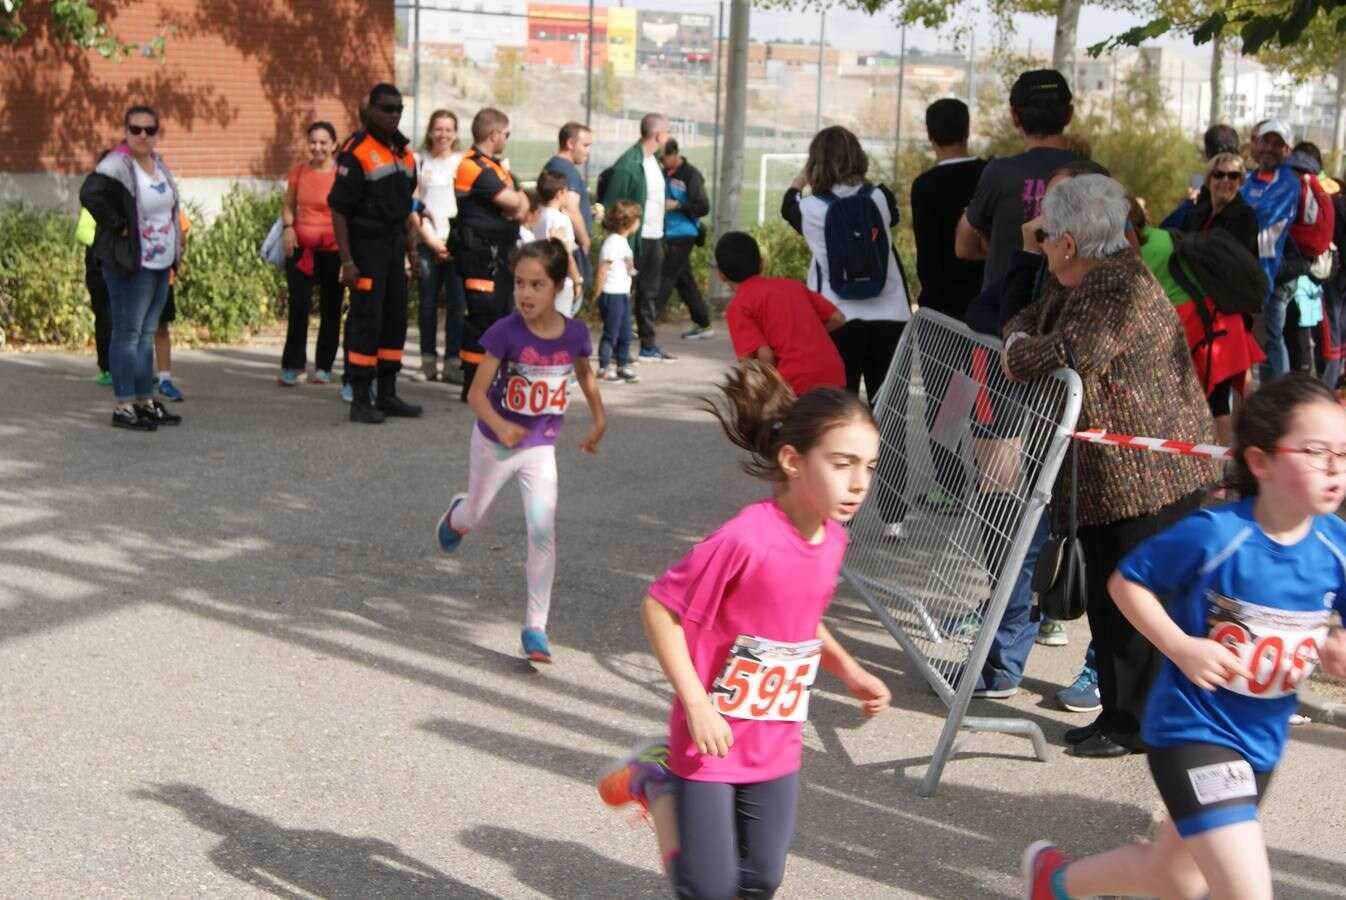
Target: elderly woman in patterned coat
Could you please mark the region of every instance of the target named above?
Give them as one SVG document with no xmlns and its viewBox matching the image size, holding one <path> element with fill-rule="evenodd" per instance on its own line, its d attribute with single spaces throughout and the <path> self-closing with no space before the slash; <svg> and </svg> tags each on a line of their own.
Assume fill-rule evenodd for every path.
<svg viewBox="0 0 1346 900">
<path fill-rule="evenodd" d="M 1164 294 L 1124 236 L 1129 203 L 1120 184 L 1104 175 L 1087 175 L 1060 182 L 1044 196 L 1039 235 L 1052 277 L 1040 298 L 1006 324 L 1002 366 L 1009 377 L 1023 382 L 1064 366 L 1077 370 L 1085 391 L 1078 428 L 1205 442 L 1213 440 L 1213 422 L 1193 367 L 1182 325 Z M 1102 710 L 1093 724 L 1067 732 L 1066 739 L 1080 757 L 1111 757 L 1144 750 L 1138 732 L 1159 654 L 1116 608 L 1106 588 L 1108 578 L 1129 551 L 1199 506 L 1202 489 L 1218 479 L 1219 470 L 1208 461 L 1101 445 L 1079 445 L 1078 536 L 1085 556 L 1089 623 L 1095 644 Z M 1054 494 L 1062 502 L 1070 489 L 1066 468 Z"/>
</svg>

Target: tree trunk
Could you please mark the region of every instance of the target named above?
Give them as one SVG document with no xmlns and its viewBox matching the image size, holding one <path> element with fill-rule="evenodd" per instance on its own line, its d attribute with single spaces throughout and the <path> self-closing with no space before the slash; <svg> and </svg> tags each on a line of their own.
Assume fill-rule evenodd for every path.
<svg viewBox="0 0 1346 900">
<path fill-rule="evenodd" d="M 1336 107 L 1334 123 L 1332 149 L 1332 160 L 1328 172 L 1335 177 L 1341 170 L 1343 150 L 1346 150 L 1346 108 L 1346 75 L 1346 44 L 1338 52 L 1336 78 L 1335 97 Z"/>
<path fill-rule="evenodd" d="M 718 237 L 738 228 L 743 177 L 747 83 L 747 62 L 751 0 L 731 0 L 730 25 L 724 118 L 723 150 L 714 223 L 714 236 Z M 716 277 L 710 285 L 711 296 L 717 309 L 722 312 L 730 296 L 727 285 Z"/>
<path fill-rule="evenodd" d="M 1057 16 L 1052 58 L 1052 67 L 1069 79 L 1072 79 L 1079 19 L 1084 0 L 1061 0 Z M 1072 90 L 1078 87 L 1072 84 Z"/>
<path fill-rule="evenodd" d="M 1209 115 L 1209 124 L 1213 125 L 1225 123 L 1223 82 L 1224 38 L 1222 33 L 1217 33 L 1212 40 L 1212 53 L 1210 71 L 1210 87 L 1211 93 Z"/>
</svg>

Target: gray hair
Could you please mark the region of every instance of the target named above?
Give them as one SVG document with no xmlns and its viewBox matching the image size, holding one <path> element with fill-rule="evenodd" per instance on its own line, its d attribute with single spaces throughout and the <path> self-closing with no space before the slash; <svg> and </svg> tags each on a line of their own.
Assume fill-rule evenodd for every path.
<svg viewBox="0 0 1346 900">
<path fill-rule="evenodd" d="M 1130 204 L 1122 187 L 1115 179 L 1101 175 L 1084 175 L 1062 181 L 1049 190 L 1041 202 L 1046 232 L 1056 238 L 1067 232 L 1074 238 L 1079 256 L 1086 259 L 1101 259 L 1128 247 L 1125 230 Z"/>
</svg>

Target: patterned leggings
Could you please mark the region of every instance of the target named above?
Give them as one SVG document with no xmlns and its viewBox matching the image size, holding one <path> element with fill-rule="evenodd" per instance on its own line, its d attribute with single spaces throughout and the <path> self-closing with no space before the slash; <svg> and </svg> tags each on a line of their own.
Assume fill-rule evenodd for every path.
<svg viewBox="0 0 1346 900">
<path fill-rule="evenodd" d="M 537 446 L 519 450 L 507 448 L 485 437 L 475 426 L 471 437 L 468 499 L 454 508 L 449 527 L 462 531 L 476 530 L 484 525 L 498 495 L 511 478 L 517 478 L 522 497 L 528 537 L 526 571 L 528 599 L 525 621 L 525 628 L 545 631 L 551 598 L 556 562 L 555 537 L 555 515 L 558 491 L 558 479 L 553 445 Z"/>
</svg>

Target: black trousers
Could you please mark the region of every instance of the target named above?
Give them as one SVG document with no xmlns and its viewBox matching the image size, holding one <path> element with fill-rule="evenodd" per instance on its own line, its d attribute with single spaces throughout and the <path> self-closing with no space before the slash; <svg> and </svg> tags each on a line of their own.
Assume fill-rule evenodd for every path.
<svg viewBox="0 0 1346 900">
<path fill-rule="evenodd" d="M 659 308 L 656 303 L 659 292 L 663 255 L 662 241 L 658 239 L 643 239 L 637 262 L 634 303 L 636 310 L 637 331 L 642 349 L 650 349 L 657 346 L 656 323 Z"/>
<path fill-rule="evenodd" d="M 345 345 L 347 366 L 352 384 L 369 383 L 379 373 L 400 371 L 407 328 L 407 279 L 405 269 L 406 246 L 404 235 L 399 234 L 375 238 L 351 237 L 352 257 L 360 273 L 360 281 L 350 294 L 350 307 L 346 321 Z"/>
<path fill-rule="evenodd" d="M 665 254 L 662 262 L 659 286 L 655 299 L 655 311 L 661 310 L 676 287 L 695 324 L 703 328 L 710 325 L 710 313 L 690 265 L 690 257 L 694 248 L 694 237 L 669 239 L 665 243 Z"/>
<path fill-rule="evenodd" d="M 876 403 L 905 325 L 901 322 L 885 320 L 851 320 L 830 335 L 842 359 L 846 374 L 846 390 L 858 394 L 862 380 L 871 409 Z M 907 512 L 905 497 L 907 478 L 906 437 L 907 390 L 902 386 L 901 390 L 894 391 L 893 401 L 899 414 L 893 421 L 899 423 L 892 434 L 883 434 L 883 445 L 872 491 L 881 516 L 886 523 L 893 524 L 902 522 Z M 875 409 L 875 417 L 879 418 L 883 411 Z"/>
<path fill-rule="evenodd" d="M 98 262 L 86 256 L 85 284 L 89 294 L 95 322 L 95 339 L 98 369 L 102 372 L 110 371 L 109 350 L 112 328 L 108 289 Z"/>
<path fill-rule="evenodd" d="M 1140 730 L 1150 689 L 1160 663 L 1160 654 L 1120 611 L 1108 593 L 1107 582 L 1123 558 L 1143 541 L 1163 531 L 1200 506 L 1201 493 L 1193 493 L 1170 504 L 1155 513 L 1105 524 L 1078 528 L 1078 536 L 1085 559 L 1088 596 L 1087 616 L 1094 644 L 1102 710 L 1095 722 L 1098 728 L 1118 743 L 1137 749 L 1141 749 Z"/>
<path fill-rule="evenodd" d="M 337 251 L 314 251 L 313 256 L 313 274 L 305 274 L 297 269 L 300 251 L 286 260 L 286 275 L 288 290 L 288 326 L 281 364 L 283 369 L 301 370 L 306 367 L 306 350 L 309 318 L 312 306 L 312 297 L 315 284 L 319 289 L 319 330 L 315 352 L 315 368 L 328 372 L 332 370 L 340 339 L 341 310 L 344 297 L 344 288 L 340 283 L 340 259 Z"/>
<path fill-rule="evenodd" d="M 513 303 L 513 277 L 508 264 L 508 246 L 471 242 L 471 246 L 461 245 L 455 248 L 454 259 L 455 269 L 463 281 L 465 308 L 461 351 L 464 379 L 461 397 L 466 398 L 478 365 L 484 357 L 480 339 L 491 325 L 510 314 Z"/>
</svg>

